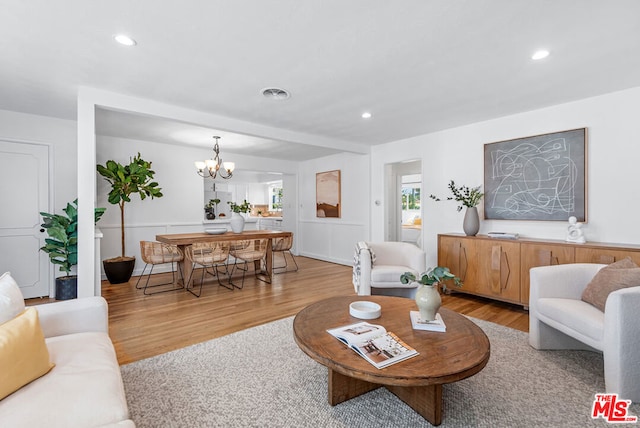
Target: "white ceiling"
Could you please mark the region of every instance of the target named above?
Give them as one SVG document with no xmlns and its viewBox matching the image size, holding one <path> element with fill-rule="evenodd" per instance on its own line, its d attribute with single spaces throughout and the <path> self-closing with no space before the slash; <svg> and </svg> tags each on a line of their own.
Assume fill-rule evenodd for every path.
<svg viewBox="0 0 640 428">
<path fill-rule="evenodd" d="M 88 1 L 84 0 L 3 0 L 0 11 L 0 108 L 75 120 L 78 87 L 87 86 L 166 103 L 214 114 L 345 142 L 373 145 L 632 87 L 640 86 L 640 1 L 634 0 L 394 0 L 236 0 L 135 0 Z M 100 111 L 98 126 L 101 134 L 184 144 L 208 144 L 213 134 L 222 135 L 221 150 L 302 160 L 332 154 L 337 150 L 239 136 L 171 121 Z M 283 87 L 293 94 L 288 101 L 275 101 L 262 98 L 260 89 L 271 86 Z M 129 48 L 116 44 L 111 37 L 120 31 L 131 35 L 139 44 Z M 542 46 L 552 53 L 545 61 L 533 62 L 529 55 Z M 199 143 L 180 139 L 184 133 L 203 140 Z M 374 117 L 366 121 L 359 116 L 369 110 Z"/>
</svg>

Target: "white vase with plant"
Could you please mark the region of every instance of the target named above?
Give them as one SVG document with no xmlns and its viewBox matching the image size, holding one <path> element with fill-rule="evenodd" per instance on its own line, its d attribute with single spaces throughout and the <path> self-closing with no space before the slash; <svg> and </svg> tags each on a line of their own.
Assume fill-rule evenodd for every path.
<svg viewBox="0 0 640 428">
<path fill-rule="evenodd" d="M 250 205 L 245 199 L 242 204 L 236 204 L 235 202 L 229 201 L 228 203 L 232 212 L 232 216 L 230 222 L 231 228 L 234 233 L 241 233 L 244 229 L 245 221 L 245 217 L 241 213 L 246 215 L 250 210 Z"/>
<path fill-rule="evenodd" d="M 438 266 L 421 273 L 417 277 L 411 272 L 406 272 L 400 276 L 401 283 L 406 284 L 413 282 L 421 284 L 416 292 L 415 299 L 417 305 L 420 313 L 420 318 L 425 321 L 432 321 L 436 319 L 436 315 L 441 305 L 441 300 L 439 288 L 439 283 L 442 287 L 443 291 L 446 291 L 446 280 L 453 280 L 455 285 L 459 287 L 463 285 L 460 279 L 450 272 L 449 268 Z"/>
<path fill-rule="evenodd" d="M 446 200 L 454 200 L 461 204 L 457 207 L 457 211 L 461 211 L 463 207 L 467 208 L 463 222 L 463 230 L 467 236 L 475 236 L 479 231 L 480 225 L 477 207 L 484 194 L 481 190 L 481 186 L 471 188 L 463 185 L 458 187 L 452 179 L 448 186 L 453 196 L 447 197 Z M 436 201 L 440 201 L 442 200 L 433 194 L 429 196 Z"/>
</svg>

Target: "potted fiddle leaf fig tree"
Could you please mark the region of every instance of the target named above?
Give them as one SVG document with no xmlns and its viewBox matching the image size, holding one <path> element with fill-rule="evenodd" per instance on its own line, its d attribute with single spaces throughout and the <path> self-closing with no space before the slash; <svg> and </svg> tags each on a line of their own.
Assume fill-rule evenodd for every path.
<svg viewBox="0 0 640 428">
<path fill-rule="evenodd" d="M 111 190 L 108 196 L 108 202 L 119 206 L 120 210 L 121 236 L 121 256 L 102 261 L 105 273 L 110 283 L 115 284 L 128 282 L 133 272 L 135 264 L 135 257 L 125 256 L 125 236 L 124 213 L 125 204 L 131 201 L 131 195 L 136 194 L 143 200 L 148 197 L 159 198 L 163 195 L 157 182 L 153 181 L 155 173 L 151 168 L 151 163 L 142 159 L 139 152 L 135 157 L 131 158 L 129 165 L 123 165 L 113 160 L 109 160 L 103 165 L 97 165 L 97 171 L 105 180 L 111 184 Z"/>
<path fill-rule="evenodd" d="M 67 275 L 57 277 L 55 281 L 55 295 L 57 300 L 63 300 L 72 299 L 77 297 L 77 275 L 71 275 L 72 266 L 77 265 L 77 238 L 78 210 L 77 199 L 69 203 L 63 210 L 65 214 L 54 214 L 43 212 L 39 212 L 43 219 L 41 226 L 47 233 L 49 238 L 45 239 L 45 245 L 39 249 L 47 253 L 52 264 L 60 266 L 59 271 Z M 96 223 L 104 213 L 107 208 L 96 208 L 94 212 L 94 223 Z"/>
</svg>

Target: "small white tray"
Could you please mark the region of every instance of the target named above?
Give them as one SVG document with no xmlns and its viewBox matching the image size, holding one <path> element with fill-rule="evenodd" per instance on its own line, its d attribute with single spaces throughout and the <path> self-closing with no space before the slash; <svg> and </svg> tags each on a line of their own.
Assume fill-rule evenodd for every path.
<svg viewBox="0 0 640 428">
<path fill-rule="evenodd" d="M 210 229 L 205 229 L 205 233 L 215 235 L 219 234 L 223 234 L 227 232 L 227 229 L 225 228 L 212 228 Z"/>
<path fill-rule="evenodd" d="M 361 319 L 374 319 L 380 317 L 381 313 L 381 306 L 377 303 L 366 301 L 355 301 L 350 304 L 349 308 L 351 316 Z"/>
</svg>

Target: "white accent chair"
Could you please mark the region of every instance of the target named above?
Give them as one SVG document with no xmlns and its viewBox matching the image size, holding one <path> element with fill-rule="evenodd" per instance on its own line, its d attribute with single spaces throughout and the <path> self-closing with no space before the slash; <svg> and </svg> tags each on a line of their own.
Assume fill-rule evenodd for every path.
<svg viewBox="0 0 640 428">
<path fill-rule="evenodd" d="M 640 287 L 631 287 L 611 292 L 607 298 L 604 312 L 581 300 L 583 291 L 591 280 L 605 264 L 567 264 L 532 268 L 530 272 L 529 329 L 529 342 L 532 347 L 539 350 L 560 349 L 579 349 L 600 351 L 603 355 L 606 392 L 619 394 L 620 398 L 640 403 Z"/>
<path fill-rule="evenodd" d="M 358 243 L 360 248 L 368 247 L 370 251 L 360 250 L 356 257 L 356 262 L 359 262 L 359 279 L 358 284 L 354 283 L 358 295 L 387 295 L 414 298 L 417 287 L 417 283 L 405 284 L 400 283 L 400 276 L 404 273 L 410 271 L 417 275 L 426 270 L 426 253 L 414 244 L 402 242 Z M 374 259 L 372 264 L 372 252 Z"/>
</svg>

